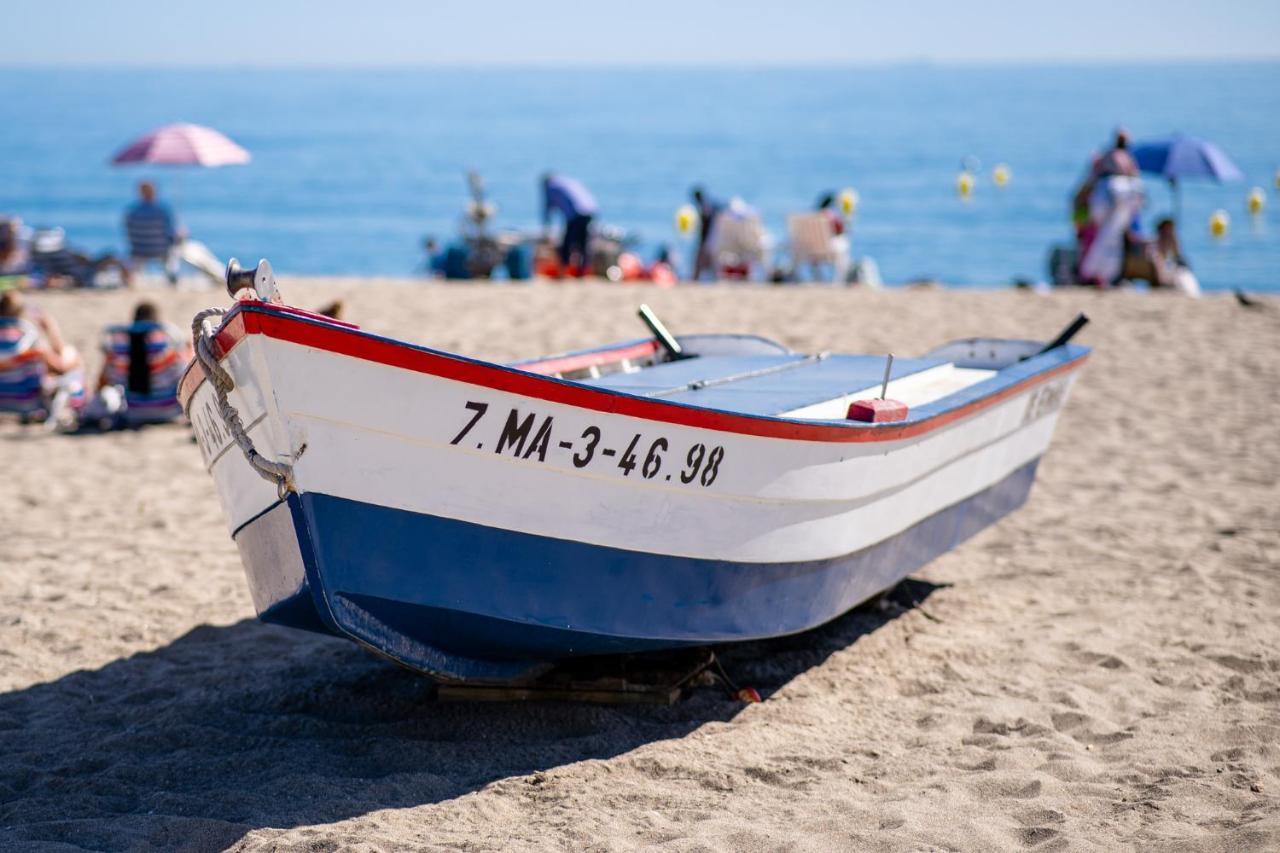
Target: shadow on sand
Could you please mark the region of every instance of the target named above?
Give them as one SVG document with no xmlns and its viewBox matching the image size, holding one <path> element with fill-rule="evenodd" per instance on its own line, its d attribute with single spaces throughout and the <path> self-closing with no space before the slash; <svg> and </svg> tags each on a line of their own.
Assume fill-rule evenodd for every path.
<svg viewBox="0 0 1280 853">
<path fill-rule="evenodd" d="M 227 627 L 200 626 L 164 647 L 0 696 L 0 847 L 67 844 L 97 849 L 216 849 L 228 846 L 255 828 L 323 824 L 376 810 L 449 800 L 499 780 L 587 759 L 610 758 L 652 741 L 682 737 L 708 721 L 732 719 L 743 707 L 715 688 L 700 688 L 674 707 L 610 707 L 559 703 L 463 704 L 432 702 L 431 683 L 344 642 L 244 621 Z M 888 594 L 888 607 L 863 607 L 803 636 L 724 648 L 719 655 L 732 677 L 768 696 L 808 669 L 928 598 L 935 585 L 908 580 Z"/>
</svg>

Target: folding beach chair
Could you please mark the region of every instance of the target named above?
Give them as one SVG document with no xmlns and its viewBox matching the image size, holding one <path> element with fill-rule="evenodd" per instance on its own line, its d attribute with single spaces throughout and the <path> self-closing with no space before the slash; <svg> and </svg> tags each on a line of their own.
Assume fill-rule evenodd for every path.
<svg viewBox="0 0 1280 853">
<path fill-rule="evenodd" d="M 850 248 L 848 238 L 836 233 L 829 216 L 821 211 L 788 215 L 788 227 L 793 267 L 797 274 L 805 266 L 812 270 L 827 266 L 831 267 L 833 282 L 843 283 L 847 280 L 850 263 Z"/>
<path fill-rule="evenodd" d="M 28 419 L 44 411 L 45 405 L 44 382 L 47 370 L 39 352 L 35 349 L 39 334 L 33 325 L 23 320 L 12 318 L 0 318 L 0 412 Z"/>
<path fill-rule="evenodd" d="M 102 344 L 106 384 L 119 386 L 123 392 L 124 406 L 121 416 L 122 423 L 132 426 L 172 421 L 182 416 L 183 412 L 177 396 L 178 388 L 187 360 L 178 343 L 176 333 L 164 324 L 152 322 L 141 322 L 132 324 L 109 326 L 104 330 Z"/>
<path fill-rule="evenodd" d="M 735 214 L 730 208 L 716 217 L 709 241 L 717 275 L 722 279 L 736 278 L 745 279 L 749 277 L 752 266 L 765 263 L 767 249 L 765 232 L 759 218 L 754 212 L 745 215 Z"/>
</svg>

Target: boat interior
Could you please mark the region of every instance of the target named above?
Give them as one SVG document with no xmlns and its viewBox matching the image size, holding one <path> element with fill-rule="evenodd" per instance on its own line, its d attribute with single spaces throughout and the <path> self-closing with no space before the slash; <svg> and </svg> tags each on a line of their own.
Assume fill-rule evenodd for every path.
<svg viewBox="0 0 1280 853">
<path fill-rule="evenodd" d="M 514 365 L 521 369 L 602 388 L 708 408 L 746 414 L 812 420 L 843 420 L 851 402 L 881 395 L 888 356 L 796 353 L 768 339 L 742 335 L 687 335 L 678 337 L 678 357 L 654 340 L 631 342 L 601 349 L 563 355 Z M 993 376 L 1000 370 L 1039 350 L 1040 342 L 988 339 L 971 339 L 951 343 L 918 358 L 894 358 L 885 395 L 913 408 L 937 401 Z"/>
</svg>

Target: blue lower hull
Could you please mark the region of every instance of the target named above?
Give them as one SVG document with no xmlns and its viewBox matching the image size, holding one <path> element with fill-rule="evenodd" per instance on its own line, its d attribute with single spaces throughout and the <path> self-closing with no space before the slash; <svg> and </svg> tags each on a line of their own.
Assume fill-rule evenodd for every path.
<svg viewBox="0 0 1280 853">
<path fill-rule="evenodd" d="M 410 667 L 447 679 L 508 681 L 535 673 L 549 663 L 573 656 L 622 653 L 754 639 L 798 632 L 823 624 L 888 587 L 1021 505 L 1029 495 L 1038 462 L 1033 461 L 990 488 L 936 514 L 878 545 L 837 558 L 799 563 L 748 564 L 641 553 L 519 533 L 316 494 L 296 495 L 236 533 L 262 620 L 349 637 Z M 287 560 L 279 553 L 282 524 L 297 534 L 297 554 Z M 299 564 L 293 573 L 280 567 L 292 559 Z"/>
</svg>

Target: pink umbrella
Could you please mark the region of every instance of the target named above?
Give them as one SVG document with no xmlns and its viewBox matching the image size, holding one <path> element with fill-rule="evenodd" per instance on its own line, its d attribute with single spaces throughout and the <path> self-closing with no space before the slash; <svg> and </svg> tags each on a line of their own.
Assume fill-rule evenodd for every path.
<svg viewBox="0 0 1280 853">
<path fill-rule="evenodd" d="M 115 165 L 138 163 L 164 165 L 192 165 L 211 167 L 249 163 L 250 155 L 246 150 L 216 130 L 195 124 L 179 123 L 154 130 L 134 141 L 116 154 L 112 161 Z"/>
</svg>

